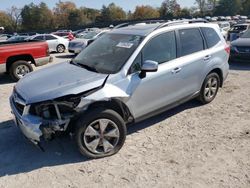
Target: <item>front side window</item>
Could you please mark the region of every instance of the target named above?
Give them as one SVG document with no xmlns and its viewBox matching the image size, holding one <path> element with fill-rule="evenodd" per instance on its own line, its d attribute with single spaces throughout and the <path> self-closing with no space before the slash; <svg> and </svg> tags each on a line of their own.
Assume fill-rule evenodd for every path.
<svg viewBox="0 0 250 188">
<path fill-rule="evenodd" d="M 173 31 L 171 31 L 157 36 L 147 43 L 143 50 L 143 61 L 150 60 L 158 62 L 160 64 L 166 62 L 167 62 L 176 58 L 176 45 L 175 32 Z"/>
<path fill-rule="evenodd" d="M 139 53 L 133 63 L 130 68 L 129 73 L 130 74 L 137 72 L 139 72 L 141 70 L 142 60 L 142 53 Z"/>
<path fill-rule="evenodd" d="M 118 72 L 136 49 L 141 42 L 143 38 L 142 36 L 135 35 L 121 34 L 109 33 L 104 35 L 96 40 L 78 55 L 73 61 L 81 66 L 86 67 L 100 73 L 107 74 L 114 74 Z"/>
<path fill-rule="evenodd" d="M 190 54 L 201 51 L 204 49 L 203 39 L 199 30 L 200 29 L 194 28 L 192 29 L 187 29 L 179 30 L 180 42 L 181 57 L 182 56 L 188 55 Z"/>
</svg>

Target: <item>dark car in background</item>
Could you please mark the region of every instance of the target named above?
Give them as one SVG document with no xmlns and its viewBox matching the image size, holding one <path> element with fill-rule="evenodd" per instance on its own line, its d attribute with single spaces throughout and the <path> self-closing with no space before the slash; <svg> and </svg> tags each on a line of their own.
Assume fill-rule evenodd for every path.
<svg viewBox="0 0 250 188">
<path fill-rule="evenodd" d="M 7 40 L 7 41 L 16 42 L 20 41 L 24 41 L 30 36 L 20 35 L 17 35 L 13 36 L 8 39 Z"/>
<path fill-rule="evenodd" d="M 250 29 L 249 29 L 241 36 L 238 39 L 231 42 L 231 50 L 230 61 L 233 62 L 250 62 Z"/>
<path fill-rule="evenodd" d="M 237 39 L 243 34 L 250 28 L 250 24 L 244 23 L 246 24 L 237 24 L 235 25 L 229 30 L 228 35 L 228 39 L 229 41 L 233 41 Z"/>
</svg>

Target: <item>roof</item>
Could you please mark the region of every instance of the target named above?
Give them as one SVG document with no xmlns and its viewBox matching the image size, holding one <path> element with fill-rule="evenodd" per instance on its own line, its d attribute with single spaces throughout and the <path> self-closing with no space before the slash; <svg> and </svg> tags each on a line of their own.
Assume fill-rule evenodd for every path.
<svg viewBox="0 0 250 188">
<path fill-rule="evenodd" d="M 161 25 L 161 23 L 157 23 L 153 24 L 139 24 L 130 26 L 117 29 L 111 31 L 111 33 L 124 34 L 131 34 L 135 35 L 146 36 L 157 28 L 157 27 Z"/>
<path fill-rule="evenodd" d="M 241 24 L 237 24 L 233 26 L 249 26 L 250 24 L 248 23 L 243 23 Z"/>
<path fill-rule="evenodd" d="M 164 22 L 150 23 L 149 24 L 145 23 L 139 23 L 125 27 L 120 28 L 112 30 L 111 33 L 124 34 L 138 35 L 142 36 L 146 36 L 155 30 L 165 27 L 170 26 L 178 25 L 183 24 L 200 23 L 207 23 L 207 21 L 202 19 L 190 20 L 186 19 L 184 20 L 168 21 Z"/>
</svg>

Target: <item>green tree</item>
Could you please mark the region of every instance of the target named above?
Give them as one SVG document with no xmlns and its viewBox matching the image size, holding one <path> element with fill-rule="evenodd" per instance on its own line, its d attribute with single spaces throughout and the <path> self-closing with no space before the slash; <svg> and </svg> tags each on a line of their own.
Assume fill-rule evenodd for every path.
<svg viewBox="0 0 250 188">
<path fill-rule="evenodd" d="M 203 16 L 204 16 L 206 5 L 206 0 L 198 0 L 194 1 L 196 2 L 200 11 L 200 15 Z"/>
<path fill-rule="evenodd" d="M 53 24 L 53 15 L 51 11 L 46 4 L 42 2 L 38 5 L 36 5 L 32 3 L 28 5 L 25 5 L 21 12 L 22 20 L 22 28 L 25 30 L 44 30 L 51 29 Z"/>
<path fill-rule="evenodd" d="M 21 11 L 23 10 L 14 6 L 12 6 L 8 11 L 8 15 L 9 15 L 12 21 L 12 26 L 15 32 L 17 32 L 18 28 L 18 27 L 21 23 Z"/>
<path fill-rule="evenodd" d="M 11 17 L 5 12 L 1 11 L 0 14 L 0 27 L 4 27 L 5 29 L 5 31 L 10 32 L 12 32 L 14 30 L 13 25 L 13 23 Z"/>
<path fill-rule="evenodd" d="M 178 4 L 176 0 L 164 0 L 162 3 L 162 4 L 160 8 L 160 16 L 164 18 L 170 18 L 178 16 L 178 12 L 180 12 L 180 8 L 181 9 L 179 4 Z"/>
<path fill-rule="evenodd" d="M 134 13 L 133 14 L 133 18 L 136 19 L 146 19 L 159 18 L 160 16 L 160 14 L 158 10 L 152 7 L 147 5 L 148 6 L 141 5 L 143 6 L 137 6 Z"/>
<path fill-rule="evenodd" d="M 250 16 L 250 1 L 249 0 L 245 0 L 242 4 L 242 13 L 247 16 Z"/>
<path fill-rule="evenodd" d="M 54 9 L 54 19 L 56 24 L 56 28 L 66 28 L 70 27 L 70 24 L 69 15 L 72 14 L 71 17 L 73 16 L 74 18 L 74 14 L 78 14 L 75 12 L 73 12 L 77 9 L 75 4 L 74 3 L 69 1 L 64 1 L 66 2 L 58 1 L 60 2 L 56 3 L 56 7 Z"/>
<path fill-rule="evenodd" d="M 179 12 L 178 10 L 177 16 L 181 18 L 190 18 L 191 16 L 190 10 L 188 8 L 185 8 L 181 9 Z"/>
<path fill-rule="evenodd" d="M 108 22 L 118 20 L 125 20 L 126 18 L 126 13 L 121 7 L 117 6 L 113 3 L 112 3 L 107 6 L 103 5 L 102 9 L 101 10 L 101 14 L 99 18 L 98 17 L 98 21 L 103 21 Z"/>
<path fill-rule="evenodd" d="M 215 12 L 215 15 L 221 15 L 230 16 L 238 14 L 240 14 L 242 10 L 242 4 L 241 0 L 220 0 Z"/>
</svg>

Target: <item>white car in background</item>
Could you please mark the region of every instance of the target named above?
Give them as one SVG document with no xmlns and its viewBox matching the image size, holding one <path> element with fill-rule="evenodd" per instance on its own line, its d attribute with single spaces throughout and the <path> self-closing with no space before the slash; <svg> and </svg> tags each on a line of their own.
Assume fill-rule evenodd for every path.
<svg viewBox="0 0 250 188">
<path fill-rule="evenodd" d="M 61 53 L 65 52 L 65 51 L 68 47 L 69 41 L 66 39 L 62 37 L 57 36 L 52 34 L 40 34 L 33 36 L 28 39 L 35 40 L 43 40 L 47 41 L 49 47 L 49 51 L 52 52 L 56 52 Z"/>
<path fill-rule="evenodd" d="M 79 38 L 77 38 L 69 42 L 68 49 L 69 52 L 71 53 L 78 54 L 90 44 L 95 40 L 111 30 L 99 30 L 87 32 L 86 31 L 81 34 L 78 35 Z"/>
</svg>

